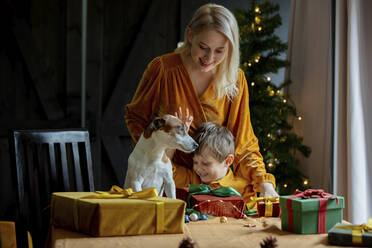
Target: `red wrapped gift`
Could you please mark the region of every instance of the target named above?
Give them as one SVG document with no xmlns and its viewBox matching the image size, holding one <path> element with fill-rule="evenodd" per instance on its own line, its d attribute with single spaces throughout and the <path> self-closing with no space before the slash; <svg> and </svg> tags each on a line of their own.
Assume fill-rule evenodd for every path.
<svg viewBox="0 0 372 248">
<path fill-rule="evenodd" d="M 193 194 L 190 198 L 188 207 L 196 210 L 202 213 L 208 214 L 214 216 L 222 216 L 238 218 L 243 218 L 245 213 L 245 202 L 240 196 L 236 195 L 229 196 L 225 197 L 221 197 L 207 194 Z M 177 198 L 183 200 L 187 202 L 188 200 L 189 192 L 188 188 L 176 188 L 176 194 Z"/>
<path fill-rule="evenodd" d="M 279 203 L 279 197 L 259 197 L 261 198 L 257 198 L 257 207 L 258 217 L 264 217 L 262 216 L 269 217 L 280 217 L 281 211 Z"/>
</svg>

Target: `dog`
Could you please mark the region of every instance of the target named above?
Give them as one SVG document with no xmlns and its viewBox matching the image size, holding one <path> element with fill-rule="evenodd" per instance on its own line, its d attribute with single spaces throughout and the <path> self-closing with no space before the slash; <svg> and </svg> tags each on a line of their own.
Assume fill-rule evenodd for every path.
<svg viewBox="0 0 372 248">
<path fill-rule="evenodd" d="M 177 149 L 187 153 L 193 152 L 199 145 L 187 134 L 184 123 L 178 118 L 172 115 L 163 115 L 165 116 L 155 118 L 146 128 L 139 138 L 138 142 L 134 148 L 128 159 L 128 166 L 124 188 L 133 188 L 133 191 L 137 192 L 147 188 L 155 187 L 161 197 L 165 191 L 166 196 L 172 198 L 176 199 L 175 186 L 173 179 L 172 165 L 166 154 L 166 149 Z"/>
</svg>

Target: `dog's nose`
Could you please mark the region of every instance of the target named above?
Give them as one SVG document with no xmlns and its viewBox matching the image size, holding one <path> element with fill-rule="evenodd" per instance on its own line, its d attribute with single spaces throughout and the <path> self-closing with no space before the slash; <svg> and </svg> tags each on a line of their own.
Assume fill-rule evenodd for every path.
<svg viewBox="0 0 372 248">
<path fill-rule="evenodd" d="M 193 150 L 196 150 L 196 147 L 197 149 L 199 145 L 195 142 L 193 144 Z"/>
</svg>

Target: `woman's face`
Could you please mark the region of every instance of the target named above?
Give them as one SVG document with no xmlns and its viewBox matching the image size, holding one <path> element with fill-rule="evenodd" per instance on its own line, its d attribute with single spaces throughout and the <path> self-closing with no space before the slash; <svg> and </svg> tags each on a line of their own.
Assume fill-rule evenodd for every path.
<svg viewBox="0 0 372 248">
<path fill-rule="evenodd" d="M 228 39 L 221 33 L 217 31 L 209 30 L 203 31 L 195 35 L 192 35 L 190 30 L 188 30 L 188 37 L 191 44 L 191 55 L 192 61 L 195 67 L 203 72 L 213 72 L 216 68 L 225 58 L 228 52 Z"/>
</svg>

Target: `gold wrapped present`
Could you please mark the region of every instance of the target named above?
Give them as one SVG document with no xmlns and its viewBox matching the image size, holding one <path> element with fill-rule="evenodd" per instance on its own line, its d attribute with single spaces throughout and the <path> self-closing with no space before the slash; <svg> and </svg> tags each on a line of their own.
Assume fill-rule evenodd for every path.
<svg viewBox="0 0 372 248">
<path fill-rule="evenodd" d="M 149 234 L 172 233 L 183 233 L 184 229 L 184 216 L 186 204 L 184 201 L 157 196 L 156 190 L 153 188 L 134 193 L 130 189 L 124 190 L 115 186 L 108 192 L 63 192 L 53 193 L 52 197 L 51 212 L 51 223 L 56 227 L 70 229 L 95 236 L 110 236 L 133 235 Z"/>
</svg>

